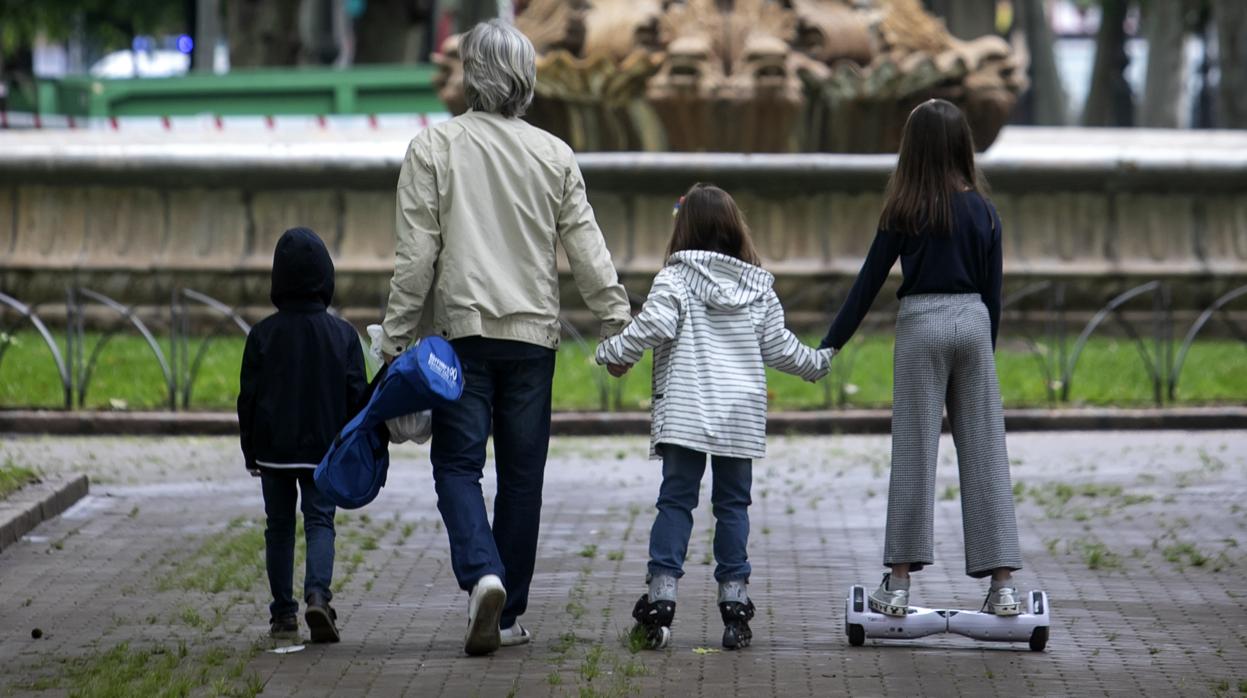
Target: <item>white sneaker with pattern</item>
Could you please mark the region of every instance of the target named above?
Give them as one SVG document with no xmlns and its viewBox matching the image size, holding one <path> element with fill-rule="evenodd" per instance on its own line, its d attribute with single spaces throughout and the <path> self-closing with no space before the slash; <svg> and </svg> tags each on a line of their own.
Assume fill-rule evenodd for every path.
<svg viewBox="0 0 1247 698">
<path fill-rule="evenodd" d="M 530 643 L 532 640 L 532 634 L 517 621 L 511 627 L 500 630 L 501 644 L 502 647 L 516 646 Z"/>
</svg>

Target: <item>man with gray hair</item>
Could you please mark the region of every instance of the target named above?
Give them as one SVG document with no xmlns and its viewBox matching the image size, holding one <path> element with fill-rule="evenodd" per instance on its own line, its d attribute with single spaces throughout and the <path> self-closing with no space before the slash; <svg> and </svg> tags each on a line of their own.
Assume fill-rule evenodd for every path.
<svg viewBox="0 0 1247 698">
<path fill-rule="evenodd" d="M 531 636 L 517 620 L 526 609 L 537 547 L 543 477 L 550 431 L 552 382 L 560 333 L 559 277 L 555 249 L 561 243 L 581 297 L 602 324 L 603 337 L 619 332 L 630 320 L 630 306 L 586 197 L 583 178 L 571 149 L 561 140 L 519 119 L 531 103 L 536 79 L 535 52 L 529 40 L 511 25 L 496 19 L 476 26 L 460 39 L 468 113 L 422 131 L 411 142 L 397 182 L 397 258 L 384 323 L 383 351 L 392 358 L 420 337 L 434 332 L 450 340 L 462 360 L 466 386 L 461 400 L 433 414 L 431 456 L 438 506 L 449 536 L 452 566 L 460 588 L 471 593 L 465 651 L 472 656 L 528 642 Z M 494 437 L 497 492 L 491 529 L 480 485 L 491 427 Z"/>
</svg>

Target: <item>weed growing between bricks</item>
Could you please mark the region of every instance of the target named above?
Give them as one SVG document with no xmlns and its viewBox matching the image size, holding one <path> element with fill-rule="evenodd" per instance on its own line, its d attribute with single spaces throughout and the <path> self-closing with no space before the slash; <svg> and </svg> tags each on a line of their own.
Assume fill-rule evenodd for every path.
<svg viewBox="0 0 1247 698">
<path fill-rule="evenodd" d="M 130 642 L 123 642 L 108 650 L 62 663 L 60 676 L 39 679 L 19 688 L 34 691 L 58 690 L 76 698 L 109 698 L 125 696 L 159 696 L 164 697 L 197 695 L 253 698 L 264 689 L 258 676 L 246 672 L 247 664 L 260 648 L 254 645 L 243 653 L 221 648 L 212 648 L 196 656 L 183 640 L 174 645 L 158 644 L 145 647 L 132 647 Z"/>
<path fill-rule="evenodd" d="M 1230 679 L 1214 679 L 1209 682 L 1209 689 L 1212 695 L 1216 698 L 1225 698 L 1236 695 L 1247 695 L 1247 679 L 1243 680 L 1237 682 L 1237 692 L 1233 691 Z"/>
<path fill-rule="evenodd" d="M 1238 538 L 1226 527 L 1224 537 L 1194 541 L 1188 534 L 1192 524 L 1188 516 L 1198 519 L 1201 515 L 1199 508 L 1191 509 L 1184 492 L 1223 477 L 1229 466 L 1225 460 L 1226 444 L 1199 446 L 1192 454 L 1179 442 L 1173 453 L 1186 457 L 1193 467 L 1172 471 L 1164 480 L 1149 471 L 1134 476 L 1139 489 L 1128 489 L 1117 483 L 1050 481 L 1036 484 L 1015 478 L 1013 492 L 1020 516 L 1041 520 L 1044 527 L 1066 529 L 1064 536 L 1046 538 L 1043 544 L 1050 555 L 1063 554 L 1077 559 L 1090 570 L 1106 574 L 1121 571 L 1127 564 L 1148 569 L 1160 561 L 1178 571 L 1219 573 L 1238 566 L 1247 560 L 1239 548 Z M 1160 533 L 1151 537 L 1150 545 L 1133 545 L 1126 555 L 1124 546 L 1111 545 L 1093 534 L 1093 520 L 1103 520 L 1099 527 L 1125 524 L 1128 530 L 1137 510 L 1159 529 Z M 1098 463 L 1071 463 L 1071 472 L 1096 472 Z M 1238 515 L 1244 509 L 1238 504 L 1231 504 L 1229 513 L 1240 529 L 1246 528 Z M 940 499 L 950 499 L 955 488 L 950 486 Z M 1127 457 L 1133 449 L 1126 445 L 1120 454 Z M 1068 523 L 1077 524 L 1076 533 Z M 1169 490 L 1161 496 L 1153 492 Z"/>
<path fill-rule="evenodd" d="M 264 690 L 263 682 L 258 675 L 247 670 L 248 664 L 264 648 L 264 639 L 252 639 L 247 646 L 210 644 L 212 639 L 199 636 L 188 639 L 151 643 L 127 641 L 77 657 L 56 659 L 42 664 L 39 668 L 43 675 L 15 688 L 27 691 L 59 691 L 75 698 L 120 698 L 130 696 L 180 697 L 194 695 L 215 697 L 252 698 Z M 186 609 L 183 620 L 192 630 L 204 631 L 208 625 L 193 609 Z"/>
<path fill-rule="evenodd" d="M 21 488 L 40 481 L 40 475 L 35 469 L 17 464 L 12 459 L 6 458 L 3 464 L 0 464 L 0 500 L 4 499 Z"/>
<path fill-rule="evenodd" d="M 617 617 L 608 599 L 599 614 L 589 614 L 588 610 L 599 598 L 596 594 L 591 596 L 591 581 L 600 570 L 594 568 L 604 560 L 611 567 L 606 576 L 613 579 L 628 575 L 630 571 L 624 569 L 625 551 L 619 550 L 600 555 L 601 543 L 586 543 L 574 556 L 583 560 L 564 607 L 566 631 L 551 645 L 551 668 L 545 680 L 552 687 L 567 687 L 565 691 L 583 698 L 634 696 L 639 690 L 633 679 L 649 675 L 649 669 L 637 655 L 643 645 L 630 634 L 632 622 L 630 614 L 620 613 Z M 621 544 L 626 546 L 644 509 L 640 504 L 629 504 L 626 522 L 618 535 Z M 617 643 L 585 639 L 611 636 L 609 628 L 614 624 Z M 605 539 L 607 530 L 599 530 L 594 533 L 600 539 Z M 599 616 L 604 627 L 592 627 Z"/>
<path fill-rule="evenodd" d="M 221 531 L 207 535 L 184 556 L 166 555 L 156 563 L 150 589 L 127 587 L 121 595 L 173 594 L 183 598 L 164 619 L 155 614 L 137 618 L 112 617 L 114 628 L 128 625 L 167 626 L 170 639 L 158 642 L 129 640 L 73 658 L 60 657 L 44 663 L 42 675 L 18 687 L 29 691 L 61 690 L 76 698 L 119 698 L 125 696 L 190 696 L 254 697 L 264 689 L 263 678 L 246 668 L 259 653 L 275 645 L 266 635 L 248 629 L 266 622 L 268 594 L 265 577 L 263 519 L 240 517 L 230 520 Z M 395 529 L 395 520 L 377 523 L 365 515 L 357 519 L 343 512 L 337 516 L 337 556 L 343 563 L 335 584 L 339 589 L 349 586 L 366 561 L 364 552 L 379 549 L 377 541 Z M 306 553 L 301 519 L 296 530 L 296 571 L 302 567 Z M 49 545 L 59 551 L 75 529 Z M 138 517 L 141 512 L 135 506 L 126 518 Z M 303 596 L 296 584 L 296 599 Z"/>
<path fill-rule="evenodd" d="M 216 594 L 228 591 L 248 591 L 255 587 L 265 573 L 263 553 L 264 545 L 264 525 L 261 520 L 238 517 L 230 521 L 224 531 L 211 536 L 189 557 L 176 563 L 173 567 L 157 584 L 158 592 L 176 589 Z M 302 542 L 301 534 L 297 539 Z"/>
</svg>

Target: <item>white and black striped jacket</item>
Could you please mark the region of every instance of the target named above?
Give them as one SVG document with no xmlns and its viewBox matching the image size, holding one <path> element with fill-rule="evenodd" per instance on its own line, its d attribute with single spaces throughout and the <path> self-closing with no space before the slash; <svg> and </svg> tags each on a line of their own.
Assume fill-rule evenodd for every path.
<svg viewBox="0 0 1247 698">
<path fill-rule="evenodd" d="M 643 309 L 623 332 L 602 342 L 594 357 L 599 364 L 635 364 L 647 348 L 654 348 L 651 456 L 658 457 L 660 444 L 674 444 L 711 454 L 749 459 L 764 457 L 767 407 L 766 366 L 813 381 L 826 376 L 833 351 L 809 348 L 786 328 L 783 309 L 773 288 L 773 274 L 727 255 L 706 251 L 685 251 L 674 254 L 655 279 Z"/>
</svg>

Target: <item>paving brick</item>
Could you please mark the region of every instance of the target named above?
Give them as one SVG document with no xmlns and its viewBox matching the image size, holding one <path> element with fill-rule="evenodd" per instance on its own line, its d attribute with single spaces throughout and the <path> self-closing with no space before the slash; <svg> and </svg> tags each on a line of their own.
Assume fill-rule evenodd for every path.
<svg viewBox="0 0 1247 698">
<path fill-rule="evenodd" d="M 606 694 L 697 696 L 758 695 L 1164 695 L 1213 693 L 1223 680 L 1235 691 L 1247 671 L 1247 593 L 1223 579 L 1240 579 L 1247 563 L 1247 434 L 1240 432 L 1024 433 L 1009 437 L 1024 557 L 1020 586 L 1047 590 L 1055 618 L 1047 653 L 1031 653 L 1024 646 L 988 645 L 950 636 L 849 648 L 843 633 L 843 597 L 850 583 L 877 584 L 887 489 L 888 437 L 776 437 L 769 458 L 755 465 L 750 554 L 754 569 L 751 591 L 758 605 L 754 646 L 738 653 L 715 652 L 721 633 L 710 566 L 708 480 L 697 512 L 670 650 L 631 655 L 620 641 L 643 586 L 647 541 L 660 466 L 644 459 L 646 443 L 638 438 L 555 439 L 546 479 L 542 541 L 526 626 L 536 634 L 534 643 L 481 659 L 461 656 L 467 600 L 452 576 L 424 447 L 398 446 L 387 486 L 371 506 L 340 519 L 336 598 L 344 641 L 285 655 L 259 652 L 246 668 L 266 682 L 264 695 L 565 696 L 591 690 Z M 262 574 L 246 593 L 201 591 L 168 584 L 195 549 L 226 530 L 244 530 L 262 515 L 258 483 L 244 474 L 234 440 L 211 438 L 12 438 L 0 442 L 0 457 L 38 465 L 51 475 L 86 473 L 93 493 L 0 554 L 0 694 L 52 672 L 62 659 L 85 657 L 123 642 L 144 645 L 207 641 L 242 652 L 265 635 L 268 603 Z M 963 576 L 961 522 L 952 445 L 944 439 L 936 505 L 937 563 L 914 578 L 916 603 L 977 609 L 985 586 Z M 206 619 L 207 628 L 189 626 L 189 610 Z"/>
</svg>

